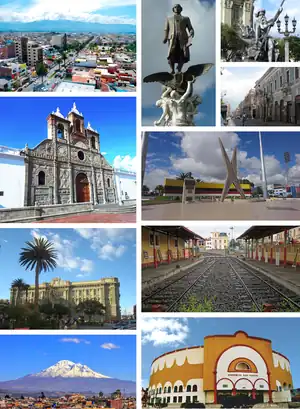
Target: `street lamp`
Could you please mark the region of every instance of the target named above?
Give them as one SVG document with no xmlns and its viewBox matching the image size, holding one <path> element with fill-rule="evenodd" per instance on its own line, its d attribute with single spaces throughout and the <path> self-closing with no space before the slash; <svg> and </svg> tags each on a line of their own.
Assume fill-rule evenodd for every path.
<svg viewBox="0 0 300 409">
<path fill-rule="evenodd" d="M 289 20 L 289 16 L 286 14 L 284 18 L 285 24 L 285 30 L 283 31 L 281 31 L 281 21 L 279 20 L 278 19 L 276 23 L 277 25 L 277 29 L 279 34 L 283 34 L 284 35 L 285 53 L 285 62 L 289 62 L 289 43 L 288 38 L 290 35 L 291 34 L 295 33 L 296 29 L 297 21 L 295 18 L 292 20 L 292 24 L 293 28 L 292 31 L 289 31 L 288 26 Z"/>
</svg>

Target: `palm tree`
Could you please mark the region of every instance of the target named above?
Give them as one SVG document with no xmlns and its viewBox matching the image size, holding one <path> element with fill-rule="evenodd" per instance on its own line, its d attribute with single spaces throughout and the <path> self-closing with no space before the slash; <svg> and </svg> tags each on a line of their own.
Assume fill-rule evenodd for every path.
<svg viewBox="0 0 300 409">
<path fill-rule="evenodd" d="M 185 173 L 183 172 L 178 175 L 176 179 L 179 180 L 190 179 L 192 178 L 193 180 L 192 172 L 189 172 Z"/>
<path fill-rule="evenodd" d="M 57 60 L 57 62 L 59 66 L 59 71 L 60 71 L 62 59 L 60 56 Z"/>
<path fill-rule="evenodd" d="M 19 299 L 22 292 L 22 291 L 26 290 L 27 286 L 29 287 L 24 281 L 23 279 L 19 278 L 17 279 L 16 279 L 12 282 L 11 287 L 13 289 L 13 293 L 14 293 L 16 289 L 15 305 L 17 305 L 19 303 Z"/>
<path fill-rule="evenodd" d="M 57 253 L 52 242 L 49 241 L 45 238 L 39 237 L 35 237 L 32 242 L 26 242 L 27 247 L 21 249 L 19 261 L 20 265 L 31 271 L 35 269 L 35 297 L 34 302 L 36 311 L 38 310 L 39 296 L 39 276 L 43 271 L 46 272 L 53 270 L 57 265 L 56 261 L 57 259 Z"/>
<path fill-rule="evenodd" d="M 164 186 L 162 185 L 157 185 L 155 189 L 157 192 L 158 190 L 158 192 L 160 196 L 163 195 L 164 191 Z"/>
<path fill-rule="evenodd" d="M 66 68 L 67 53 L 64 51 L 61 52 L 61 57 L 64 62 L 64 67 Z"/>
</svg>

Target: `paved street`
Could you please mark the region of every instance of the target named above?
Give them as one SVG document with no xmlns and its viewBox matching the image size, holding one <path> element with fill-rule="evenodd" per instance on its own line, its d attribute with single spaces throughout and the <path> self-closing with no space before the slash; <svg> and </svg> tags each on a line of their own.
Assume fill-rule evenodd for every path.
<svg viewBox="0 0 300 409">
<path fill-rule="evenodd" d="M 274 121 L 264 122 L 263 120 L 257 119 L 246 119 L 244 126 L 297 126 L 297 125 L 289 123 L 279 122 Z M 240 120 L 235 118 L 234 119 L 230 119 L 227 126 L 243 126 L 241 118 Z"/>
<path fill-rule="evenodd" d="M 257 201 L 245 200 L 236 200 L 233 202 L 201 202 L 186 204 L 174 203 L 155 205 L 144 205 L 142 208 L 142 219 L 145 220 L 218 220 L 300 220 L 300 199 L 284 199 L 280 200 Z"/>
<path fill-rule="evenodd" d="M 114 214 L 109 214 L 91 213 L 89 214 L 72 215 L 53 219 L 47 219 L 37 223 L 136 223 L 136 213 Z"/>
</svg>

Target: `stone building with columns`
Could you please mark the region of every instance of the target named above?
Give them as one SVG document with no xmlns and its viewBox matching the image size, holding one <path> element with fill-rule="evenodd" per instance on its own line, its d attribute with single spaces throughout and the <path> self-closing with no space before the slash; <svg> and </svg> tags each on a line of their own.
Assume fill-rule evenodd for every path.
<svg viewBox="0 0 300 409">
<path fill-rule="evenodd" d="M 39 299 L 40 303 L 46 302 L 50 302 L 54 303 L 58 302 L 63 303 L 75 310 L 75 307 L 81 302 L 88 300 L 95 300 L 101 303 L 105 308 L 105 320 L 120 320 L 121 315 L 120 308 L 120 284 L 118 278 L 113 277 L 103 278 L 96 280 L 76 282 L 72 282 L 68 280 L 63 280 L 58 277 L 52 279 L 51 282 L 44 282 L 39 285 Z M 28 289 L 21 292 L 18 296 L 18 302 L 23 303 L 27 302 L 32 303 L 34 302 L 35 285 L 30 285 Z M 11 288 L 10 298 L 11 304 L 14 305 L 17 294 L 14 288 Z"/>
<path fill-rule="evenodd" d="M 100 136 L 97 130 L 93 129 L 90 123 L 86 126 L 83 114 L 78 111 L 75 102 L 69 113 L 65 117 L 58 108 L 47 117 L 48 131 L 47 139 L 42 140 L 34 149 L 27 146 L 22 152 L 25 162 L 25 173 L 24 206 L 39 206 L 80 203 L 90 202 L 96 204 L 117 203 L 114 172 L 112 167 L 100 152 Z"/>
<path fill-rule="evenodd" d="M 221 0 L 221 22 L 230 26 L 234 27 L 240 24 L 247 26 L 251 26 L 252 28 L 253 22 L 254 0 Z"/>
</svg>

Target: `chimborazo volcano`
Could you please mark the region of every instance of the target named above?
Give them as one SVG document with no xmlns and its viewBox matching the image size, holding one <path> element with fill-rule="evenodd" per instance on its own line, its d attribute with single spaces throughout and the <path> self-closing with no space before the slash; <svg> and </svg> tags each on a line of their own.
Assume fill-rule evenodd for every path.
<svg viewBox="0 0 300 409">
<path fill-rule="evenodd" d="M 17 391 L 26 393 L 43 391 L 44 393 L 48 392 L 58 392 L 69 393 L 73 392 L 82 393 L 99 393 L 100 390 L 105 394 L 111 393 L 119 389 L 127 395 L 135 395 L 136 391 L 136 386 L 135 382 L 112 378 L 96 372 L 84 365 L 66 360 L 61 360 L 54 365 L 38 373 L 27 375 L 18 379 L 0 382 L 0 391 L 11 392 Z"/>
</svg>

